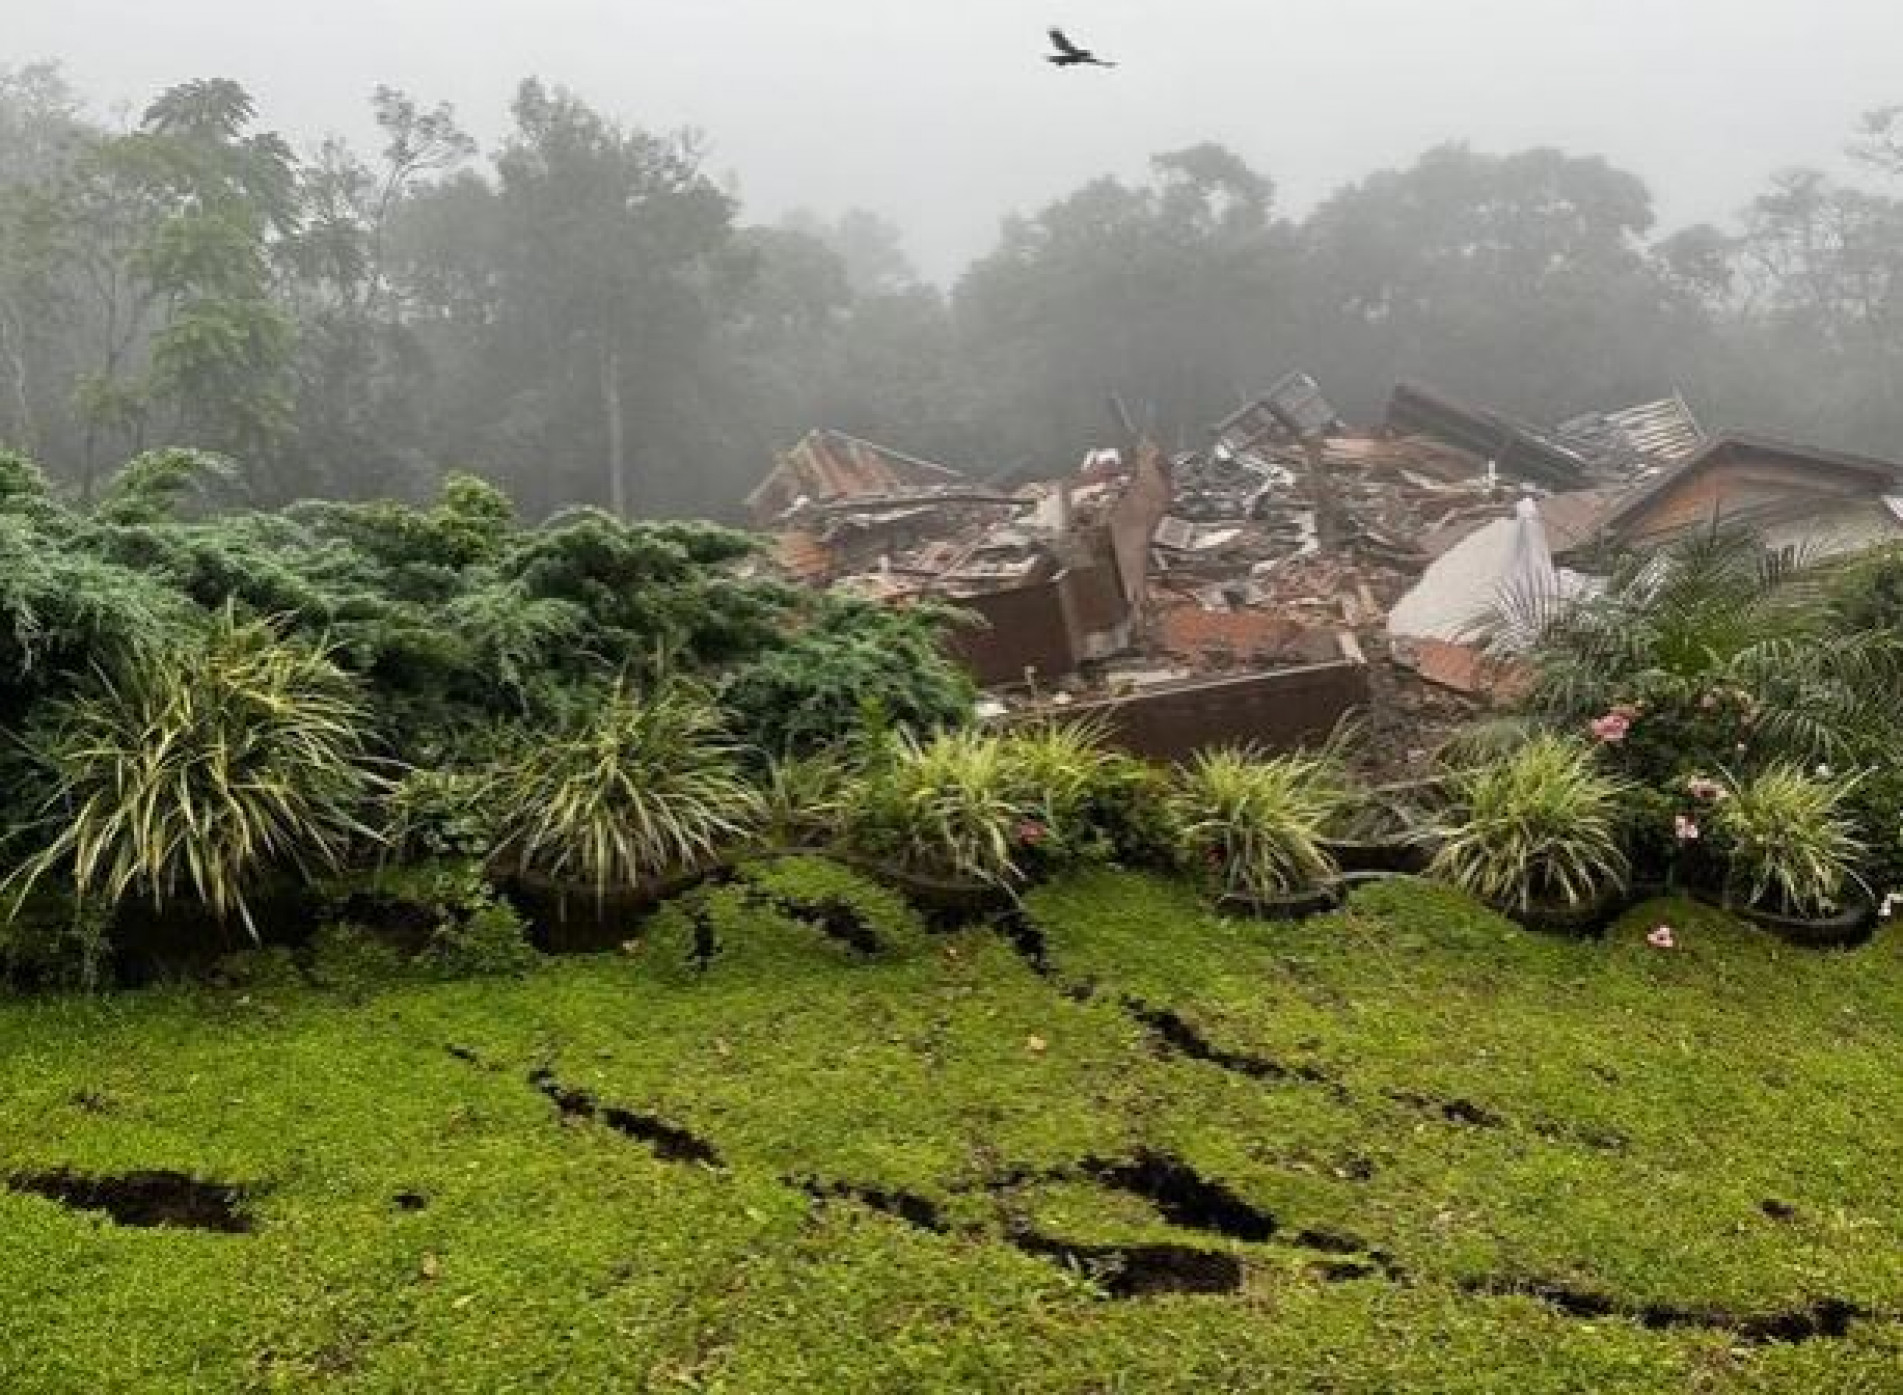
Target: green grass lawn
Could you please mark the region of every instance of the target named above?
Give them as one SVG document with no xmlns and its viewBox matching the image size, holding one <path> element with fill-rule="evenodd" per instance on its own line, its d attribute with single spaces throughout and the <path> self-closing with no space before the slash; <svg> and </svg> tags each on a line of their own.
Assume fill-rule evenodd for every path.
<svg viewBox="0 0 1903 1395">
<path fill-rule="evenodd" d="M 743 884 L 658 916 L 630 954 L 555 961 L 528 977 L 351 992 L 296 986 L 161 991 L 0 1006 L 0 1276 L 0 1391 L 759 1392 L 1903 1391 L 1903 952 L 1895 932 L 1854 953 L 1803 953 L 1689 904 L 1643 907 L 1601 945 L 1538 939 L 1429 886 L 1397 882 L 1363 893 L 1349 912 L 1293 926 L 1219 920 L 1167 883 L 1103 873 L 1035 893 L 1021 937 L 1043 937 L 1045 973 L 991 930 L 929 936 L 899 905 L 870 897 L 879 952 L 852 949 Z M 165 1171 L 243 1190 L 231 1229 L 139 1226 L 39 1193 L 86 1180 Z M 1675 952 L 1643 942 L 1661 918 L 1679 931 Z"/>
</svg>

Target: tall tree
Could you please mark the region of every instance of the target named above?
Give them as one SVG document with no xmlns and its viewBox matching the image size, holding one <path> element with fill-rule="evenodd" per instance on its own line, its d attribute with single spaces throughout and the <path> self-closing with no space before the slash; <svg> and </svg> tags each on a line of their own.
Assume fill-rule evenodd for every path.
<svg viewBox="0 0 1903 1395">
<path fill-rule="evenodd" d="M 1107 395 L 1125 394 L 1161 434 L 1188 436 L 1246 392 L 1265 386 L 1266 354 L 1288 294 L 1290 238 L 1272 217 L 1272 185 L 1230 151 L 1207 145 L 1156 158 L 1150 184 L 1134 187 L 1113 179 L 1099 179 L 1034 216 L 1008 219 L 997 251 L 974 265 L 957 287 L 955 309 L 984 412 L 998 425 L 1004 453 L 1031 457 L 1054 466 L 1105 431 Z"/>
<path fill-rule="evenodd" d="M 1672 379 L 1672 354 L 1691 326 L 1691 310 L 1647 252 L 1644 239 L 1654 223 L 1650 195 L 1642 180 L 1597 158 L 1580 158 L 1547 148 L 1494 157 L 1455 144 L 1431 151 L 1408 169 L 1377 174 L 1338 193 L 1317 210 L 1305 227 L 1306 339 L 1318 350 L 1316 368 L 1331 378 L 1352 374 L 1379 392 L 1397 377 L 1423 375 L 1510 409 L 1544 420 L 1654 392 Z"/>
<path fill-rule="evenodd" d="M 696 141 L 621 128 L 563 91 L 531 80 L 521 85 L 512 108 L 516 128 L 497 157 L 499 347 L 518 384 L 511 404 L 532 413 L 531 446 L 565 466 L 564 493 L 602 499 L 617 515 L 703 498 L 692 474 L 696 447 L 703 443 L 710 384 L 700 376 L 719 299 L 738 268 L 731 258 L 734 203 L 702 173 Z M 594 455 L 596 488 L 577 476 L 588 455 Z M 584 412 L 599 428 L 576 429 Z"/>
</svg>

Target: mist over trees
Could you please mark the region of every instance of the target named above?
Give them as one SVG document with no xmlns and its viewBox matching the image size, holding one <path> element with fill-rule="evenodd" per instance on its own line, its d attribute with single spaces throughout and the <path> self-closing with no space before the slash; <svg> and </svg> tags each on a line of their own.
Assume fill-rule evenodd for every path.
<svg viewBox="0 0 1903 1395">
<path fill-rule="evenodd" d="M 424 497 L 447 469 L 479 470 L 538 512 L 590 502 L 630 515 L 729 512 L 772 457 L 810 426 L 827 425 L 978 470 L 1060 468 L 1111 428 L 1104 402 L 1114 392 L 1165 442 L 1198 443 L 1202 426 L 1291 368 L 1313 372 L 1352 419 L 1374 420 L 1394 379 L 1414 375 L 1540 421 L 1681 389 L 1707 421 L 1895 455 L 1903 439 L 1903 114 L 1880 110 L 1853 133 L 1858 175 L 1845 182 L 1808 169 L 1777 173 L 1730 227 L 1660 228 L 1646 184 L 1599 158 L 1543 149 L 1495 155 L 1452 144 L 1347 184 L 1304 217 L 1279 208 L 1273 176 L 1214 144 L 1158 155 L 1146 180 L 1091 179 L 1045 208 L 1006 220 L 996 244 L 945 292 L 916 275 L 899 228 L 864 210 L 757 225 L 709 173 L 695 136 L 631 128 L 534 79 L 519 86 L 505 139 L 481 152 L 448 110 L 384 88 L 371 99 L 380 144 L 362 151 L 335 140 L 300 156 L 237 83 L 215 78 L 170 87 L 124 130 L 100 124 L 54 66 L 0 70 L 0 443 L 28 452 L 83 497 L 127 455 L 177 444 L 230 455 L 242 492 L 259 505 L 310 495 Z"/>
</svg>

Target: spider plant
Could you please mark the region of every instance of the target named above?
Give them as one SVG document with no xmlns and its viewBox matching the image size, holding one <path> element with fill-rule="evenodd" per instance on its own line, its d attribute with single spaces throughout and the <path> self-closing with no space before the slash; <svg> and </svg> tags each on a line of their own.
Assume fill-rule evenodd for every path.
<svg viewBox="0 0 1903 1395">
<path fill-rule="evenodd" d="M 1449 782 L 1452 808 L 1437 832 L 1442 842 L 1429 871 L 1499 909 L 1523 913 L 1545 907 L 1586 907 L 1607 891 L 1623 887 L 1629 866 L 1619 838 L 1623 783 L 1597 769 L 1591 748 L 1572 738 L 1546 735 L 1533 737 L 1505 758 L 1456 772 Z"/>
<path fill-rule="evenodd" d="M 1825 916 L 1840 908 L 1846 890 L 1855 883 L 1854 866 L 1865 851 L 1845 804 L 1856 780 L 1816 778 L 1791 762 L 1778 762 L 1744 782 L 1730 781 L 1728 795 L 1717 803 L 1713 821 L 1728 854 L 1731 894 L 1742 893 L 1751 906 L 1802 916 Z"/>
<path fill-rule="evenodd" d="M 55 870 L 69 873 L 81 899 L 114 905 L 135 895 L 159 904 L 189 894 L 224 919 L 234 913 L 257 935 L 245 894 L 268 868 L 287 864 L 305 873 L 336 869 L 353 841 L 373 836 L 357 817 L 375 782 L 365 742 L 367 716 L 352 682 L 323 652 L 281 641 L 269 623 L 242 620 L 227 606 L 199 640 L 135 663 L 117 678 L 100 673 L 89 687 L 52 705 L 27 743 L 57 784 L 42 813 L 49 839 L 15 876 L 23 892 Z"/>
<path fill-rule="evenodd" d="M 1202 752 L 1177 773 L 1169 801 L 1189 858 L 1207 865 L 1228 895 L 1267 901 L 1307 892 L 1334 879 L 1339 869 L 1325 846 L 1326 833 L 1345 807 L 1348 797 L 1333 761 L 1324 755 L 1293 754 L 1265 757 L 1247 747 Z"/>
<path fill-rule="evenodd" d="M 1040 722 L 1003 736 L 1003 750 L 1019 805 L 1065 839 L 1078 837 L 1100 772 L 1108 756 L 1106 725 L 1100 720 Z"/>
<path fill-rule="evenodd" d="M 747 837 L 761 812 L 758 795 L 744 777 L 739 749 L 728 739 L 720 712 L 703 692 L 677 680 L 644 694 L 620 683 L 550 739 L 536 742 L 500 768 L 494 783 L 500 855 L 555 880 L 587 883 L 601 899 L 611 890 L 639 888 L 657 878 L 705 866 L 726 845 Z"/>
<path fill-rule="evenodd" d="M 812 754 L 770 758 L 761 787 L 762 810 L 761 833 L 769 844 L 784 847 L 822 846 L 833 841 L 854 792 L 855 776 L 849 761 L 831 750 Z"/>
<path fill-rule="evenodd" d="M 943 733 L 922 741 L 908 731 L 895 733 L 880 764 L 871 772 L 851 818 L 853 840 L 868 852 L 915 872 L 1005 886 L 1019 880 L 1022 873 L 1015 856 L 1020 827 L 1031 813 L 1024 805 L 1022 784 L 1000 736 L 969 730 Z"/>
</svg>

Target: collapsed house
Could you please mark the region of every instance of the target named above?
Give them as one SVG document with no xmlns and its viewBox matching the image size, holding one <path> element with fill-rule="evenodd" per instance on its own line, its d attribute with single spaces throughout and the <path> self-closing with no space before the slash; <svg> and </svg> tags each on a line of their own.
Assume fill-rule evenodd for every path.
<svg viewBox="0 0 1903 1395">
<path fill-rule="evenodd" d="M 1771 546 L 1797 548 L 1819 556 L 1848 553 L 1903 540 L 1903 465 L 1746 435 L 1727 434 L 1705 441 L 1671 468 L 1626 487 L 1559 495 L 1541 506 L 1551 513 L 1555 555 L 1579 557 L 1598 551 L 1646 551 L 1703 528 L 1732 525 L 1751 527 Z"/>
<path fill-rule="evenodd" d="M 1733 434 L 1708 436 L 1679 395 L 1540 428 L 1414 382 L 1396 386 L 1379 430 L 1348 427 L 1311 378 L 1296 373 L 1211 426 L 1206 448 L 1166 456 L 1149 441 L 1089 453 L 1068 476 L 1009 487 L 833 431 L 814 432 L 781 457 L 747 502 L 787 576 L 899 604 L 931 599 L 977 616 L 949 642 L 986 693 L 986 713 L 1007 723 L 1060 711 L 1098 716 L 1130 750 L 1170 758 L 1221 741 L 1285 746 L 1326 734 L 1346 712 L 1373 704 L 1377 737 L 1422 759 L 1436 729 L 1454 726 L 1481 703 L 1515 691 L 1516 670 L 1491 654 L 1483 616 L 1508 589 L 1576 589 L 1595 555 L 1657 545 L 1710 521 L 1748 521 L 1772 540 L 1842 550 L 1903 536 L 1903 471 L 1888 463 Z"/>
</svg>

